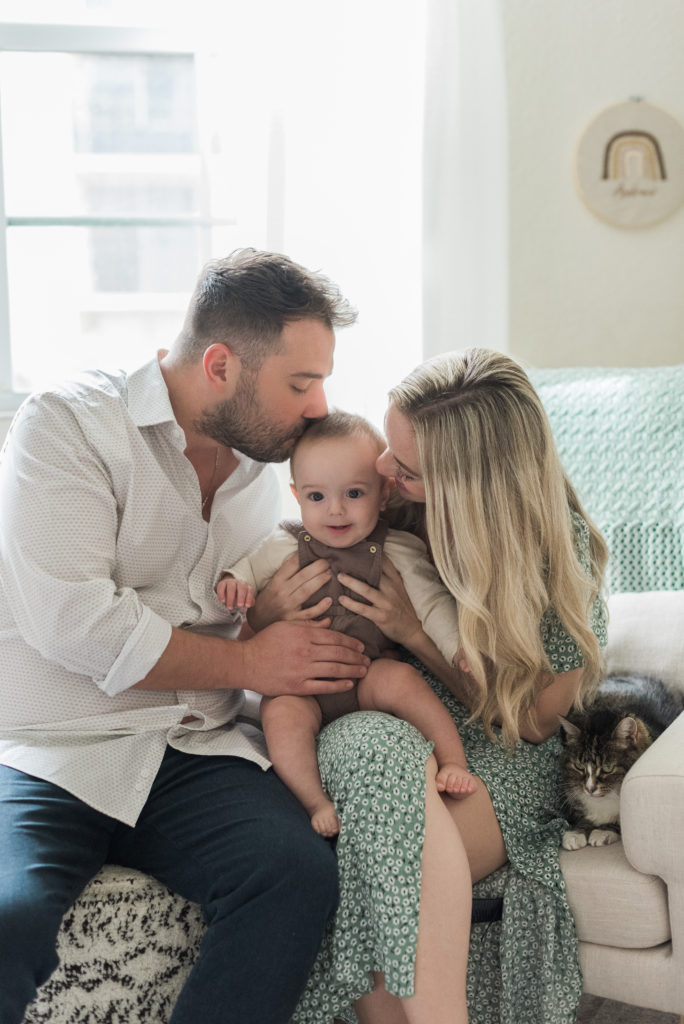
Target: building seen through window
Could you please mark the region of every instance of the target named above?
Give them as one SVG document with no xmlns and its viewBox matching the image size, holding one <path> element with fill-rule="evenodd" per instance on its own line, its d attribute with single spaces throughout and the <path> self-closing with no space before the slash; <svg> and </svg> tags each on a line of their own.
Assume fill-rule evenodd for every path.
<svg viewBox="0 0 684 1024">
<path fill-rule="evenodd" d="M 25 392 L 81 366 L 128 363 L 138 352 L 150 350 L 150 339 L 166 345 L 177 333 L 189 286 L 210 250 L 210 204 L 196 132 L 195 61 L 193 55 L 44 53 L 2 53 L 3 144 L 13 388 Z M 69 352 L 55 339 L 69 337 Z M 50 104 L 44 103 L 46 82 L 51 96 Z"/>
</svg>

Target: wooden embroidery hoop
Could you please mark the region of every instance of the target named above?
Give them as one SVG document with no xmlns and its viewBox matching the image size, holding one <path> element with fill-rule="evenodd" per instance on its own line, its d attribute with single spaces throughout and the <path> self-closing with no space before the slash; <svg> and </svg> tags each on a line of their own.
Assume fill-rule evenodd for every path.
<svg viewBox="0 0 684 1024">
<path fill-rule="evenodd" d="M 589 209 L 597 216 L 611 225 L 624 228 L 643 228 L 663 220 L 675 212 L 684 200 L 684 128 L 666 112 L 635 97 L 628 101 L 605 109 L 587 127 L 579 142 L 576 158 L 576 176 L 578 191 Z"/>
</svg>

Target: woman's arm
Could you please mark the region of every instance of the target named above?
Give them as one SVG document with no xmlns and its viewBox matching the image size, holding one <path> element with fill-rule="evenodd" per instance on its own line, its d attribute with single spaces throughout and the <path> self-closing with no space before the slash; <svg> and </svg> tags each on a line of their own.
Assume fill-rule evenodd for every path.
<svg viewBox="0 0 684 1024">
<path fill-rule="evenodd" d="M 545 741 L 557 732 L 559 727 L 558 715 L 567 715 L 579 691 L 583 669 L 578 668 L 564 673 L 546 676 L 548 683 L 541 688 L 532 709 L 519 719 L 519 730 L 521 738 L 533 743 L 539 743 Z"/>
<path fill-rule="evenodd" d="M 345 607 L 370 619 L 391 639 L 405 647 L 417 658 L 467 707 L 472 709 L 474 703 L 472 685 L 468 674 L 446 663 L 436 646 L 424 632 L 404 588 L 400 574 L 389 561 L 385 558 L 379 590 L 346 574 L 339 574 L 340 581 L 369 601 L 367 605 L 344 596 L 339 599 Z M 582 668 L 547 676 L 548 683 L 541 688 L 533 706 L 519 721 L 520 738 L 533 743 L 543 742 L 559 730 L 558 714 L 566 715 L 573 704 L 581 683 Z"/>
<path fill-rule="evenodd" d="M 424 666 L 444 684 L 454 696 L 471 711 L 473 707 L 472 681 L 469 675 L 454 665 L 449 665 L 434 643 L 422 629 L 410 639 L 412 643 L 402 642 L 403 646 L 413 654 Z"/>
<path fill-rule="evenodd" d="M 435 644 L 448 665 L 459 663 L 457 657 L 460 645 L 459 640 L 458 606 L 454 597 L 444 584 L 435 567 L 428 559 L 425 544 L 418 538 L 406 532 L 389 530 L 383 549 L 388 559 L 400 575 L 402 584 L 426 634 Z"/>
</svg>

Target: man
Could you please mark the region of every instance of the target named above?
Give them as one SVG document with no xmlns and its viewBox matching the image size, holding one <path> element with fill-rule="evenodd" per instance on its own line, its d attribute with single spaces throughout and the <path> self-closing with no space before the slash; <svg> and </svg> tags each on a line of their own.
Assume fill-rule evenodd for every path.
<svg viewBox="0 0 684 1024">
<path fill-rule="evenodd" d="M 280 502 L 272 462 L 286 459 L 308 421 L 327 415 L 323 384 L 332 369 L 335 327 L 353 322 L 355 315 L 333 284 L 281 256 L 246 249 L 205 267 L 174 346 L 131 375 L 95 373 L 27 400 L 12 425 L 0 464 L 0 874 L 0 1024 L 17 1024 L 38 987 L 56 967 L 55 940 L 62 915 L 103 862 L 115 862 L 143 870 L 203 907 L 209 924 L 200 955 L 174 1010 L 172 1023 L 285 1024 L 295 1007 L 337 896 L 336 867 L 331 849 L 310 827 L 307 814 L 274 775 L 258 742 L 235 721 L 246 687 L 264 694 L 337 692 L 351 687 L 368 664 L 358 642 L 308 622 L 275 622 L 248 640 L 237 640 L 240 621 L 229 617 L 213 592 L 219 569 L 245 554 L 274 527 Z"/>
</svg>

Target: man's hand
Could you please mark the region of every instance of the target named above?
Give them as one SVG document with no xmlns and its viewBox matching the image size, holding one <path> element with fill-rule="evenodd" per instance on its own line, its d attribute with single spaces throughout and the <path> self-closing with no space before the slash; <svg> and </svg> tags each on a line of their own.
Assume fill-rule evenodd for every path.
<svg viewBox="0 0 684 1024">
<path fill-rule="evenodd" d="M 288 622 L 276 622 L 257 633 L 253 638 L 239 643 L 244 666 L 236 671 L 241 686 L 269 696 L 285 694 L 303 695 L 333 693 L 351 689 L 355 682 L 364 676 L 370 661 L 363 653 L 363 644 L 355 639 L 315 624 Z"/>
<path fill-rule="evenodd" d="M 330 579 L 331 573 L 328 563 L 322 558 L 299 570 L 298 553 L 294 553 L 286 558 L 267 586 L 261 591 L 248 615 L 248 621 L 255 631 L 263 630 L 266 626 L 279 621 L 310 621 L 324 614 L 333 601 L 327 596 L 310 608 L 303 609 L 302 605 Z M 327 618 L 320 623 L 325 626 L 331 625 Z"/>
</svg>

